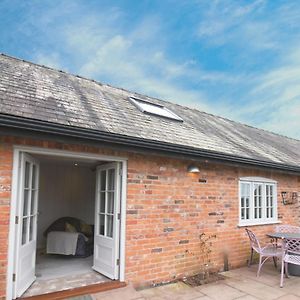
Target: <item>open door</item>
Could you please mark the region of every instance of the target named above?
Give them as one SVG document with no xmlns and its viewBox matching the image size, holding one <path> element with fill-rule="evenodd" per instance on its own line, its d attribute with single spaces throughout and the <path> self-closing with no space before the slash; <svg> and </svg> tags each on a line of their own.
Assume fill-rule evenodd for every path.
<svg viewBox="0 0 300 300">
<path fill-rule="evenodd" d="M 21 158 L 19 174 L 18 203 L 16 221 L 16 255 L 14 275 L 14 298 L 19 297 L 24 293 L 35 280 L 36 241 L 37 225 L 37 214 L 39 183 L 39 163 L 32 157 L 25 153 L 21 153 Z"/>
<path fill-rule="evenodd" d="M 111 163 L 97 167 L 96 182 L 95 221 L 94 253 L 94 260 L 93 269 L 112 279 L 119 279 L 119 236 L 120 222 L 119 218 L 120 206 L 120 190 L 121 186 L 120 175 L 120 163 Z"/>
</svg>

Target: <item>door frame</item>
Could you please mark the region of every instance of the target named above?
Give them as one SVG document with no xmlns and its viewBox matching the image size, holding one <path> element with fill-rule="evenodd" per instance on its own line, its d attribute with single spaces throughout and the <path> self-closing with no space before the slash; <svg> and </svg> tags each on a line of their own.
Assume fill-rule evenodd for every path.
<svg viewBox="0 0 300 300">
<path fill-rule="evenodd" d="M 8 256 L 7 274 L 6 295 L 6 299 L 9 300 L 13 299 L 13 289 L 14 285 L 13 281 L 14 265 L 14 259 L 16 255 L 15 220 L 17 213 L 18 196 L 19 176 L 21 153 L 25 152 L 29 154 L 41 154 L 62 157 L 70 157 L 76 159 L 83 159 L 98 160 L 110 162 L 117 162 L 121 163 L 122 170 L 121 187 L 120 212 L 121 214 L 119 238 L 119 254 L 120 258 L 119 273 L 119 281 L 125 281 L 125 255 L 126 233 L 126 213 L 127 191 L 127 164 L 128 158 L 126 157 L 113 156 L 98 154 L 54 149 L 26 146 L 14 146 L 13 148 L 13 158 L 12 181 L 11 191 L 10 214 L 9 233 Z"/>
</svg>

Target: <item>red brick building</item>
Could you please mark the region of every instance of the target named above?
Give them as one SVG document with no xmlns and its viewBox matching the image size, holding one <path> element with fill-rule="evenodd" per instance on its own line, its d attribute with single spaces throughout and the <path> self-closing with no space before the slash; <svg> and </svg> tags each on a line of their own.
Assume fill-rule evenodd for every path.
<svg viewBox="0 0 300 300">
<path fill-rule="evenodd" d="M 48 271 L 44 259 L 57 257 L 49 252 L 49 236 L 44 234 L 48 227 L 59 218 L 71 217 L 93 226 L 93 254 L 86 267 L 111 279 L 145 285 L 169 281 L 209 269 L 220 270 L 246 265 L 249 254 L 249 245 L 244 226 L 248 226 L 266 241 L 266 233 L 274 230 L 278 222 L 299 225 L 300 165 L 300 141 L 295 140 L 171 103 L 115 88 L 76 76 L 1 55 L 0 61 L 0 297 L 10 299 L 17 297 L 40 283 L 39 272 L 44 276 Z M 84 259 L 77 256 L 79 238 L 84 232 L 80 223 L 82 231 L 76 230 L 77 245 L 73 267 Z M 65 239 L 72 234 L 66 229 L 63 235 Z M 56 277 L 70 276 L 67 272 Z"/>
</svg>

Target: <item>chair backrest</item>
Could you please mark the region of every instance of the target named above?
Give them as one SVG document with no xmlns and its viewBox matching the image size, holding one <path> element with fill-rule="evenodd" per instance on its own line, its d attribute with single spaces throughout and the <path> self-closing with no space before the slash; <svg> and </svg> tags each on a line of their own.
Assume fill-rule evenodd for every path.
<svg viewBox="0 0 300 300">
<path fill-rule="evenodd" d="M 247 229 L 245 229 L 248 235 L 250 242 L 251 247 L 258 252 L 260 252 L 261 249 L 259 241 L 255 234 L 250 230 L 246 228 Z"/>
<path fill-rule="evenodd" d="M 290 255 L 299 255 L 299 265 L 300 263 L 300 238 L 295 239 L 295 238 L 293 239 L 284 239 L 283 242 L 283 247 L 284 251 Z"/>
<path fill-rule="evenodd" d="M 291 225 L 278 225 L 275 227 L 275 231 L 279 233 L 300 233 L 300 227 Z"/>
</svg>

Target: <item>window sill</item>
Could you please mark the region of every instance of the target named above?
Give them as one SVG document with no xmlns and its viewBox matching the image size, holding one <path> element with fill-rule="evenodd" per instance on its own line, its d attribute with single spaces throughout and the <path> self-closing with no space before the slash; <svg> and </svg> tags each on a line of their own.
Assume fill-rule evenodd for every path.
<svg viewBox="0 0 300 300">
<path fill-rule="evenodd" d="M 281 221 L 277 220 L 271 220 L 273 221 L 259 222 L 260 223 L 256 222 L 243 223 L 239 223 L 237 227 L 241 227 L 254 226 L 262 226 L 267 225 L 278 224 L 282 223 Z"/>
</svg>

